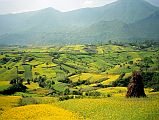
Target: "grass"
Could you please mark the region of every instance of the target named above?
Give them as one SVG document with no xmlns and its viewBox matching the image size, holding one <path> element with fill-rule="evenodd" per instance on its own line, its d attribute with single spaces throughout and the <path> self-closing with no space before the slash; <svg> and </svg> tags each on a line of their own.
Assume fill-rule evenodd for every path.
<svg viewBox="0 0 159 120">
<path fill-rule="evenodd" d="M 17 77 L 16 70 L 14 67 L 13 69 L 9 70 L 7 70 L 3 73 L 1 74 L 0 81 L 9 81 L 14 78 Z"/>
<path fill-rule="evenodd" d="M 126 87 L 110 87 L 106 88 L 102 88 L 97 90 L 99 92 L 103 94 L 107 94 L 115 96 L 125 96 L 127 89 Z"/>
<path fill-rule="evenodd" d="M 56 98 L 50 97 L 30 97 L 22 98 L 24 104 L 26 101 L 26 106 L 16 107 L 21 97 L 9 96 L 8 97 L 0 96 L 0 100 L 1 112 L 0 119 L 3 120 L 21 119 L 25 120 L 29 119 L 30 120 L 40 119 L 41 120 L 47 120 L 52 119 L 59 120 L 57 119 L 64 120 L 78 120 L 82 119 L 93 120 L 158 120 L 159 116 L 159 93 L 152 93 L 148 95 L 148 98 L 127 98 L 120 96 L 121 97 L 117 96 L 107 98 L 93 99 L 89 98 L 66 100 L 68 101 L 62 101 L 58 102 Z M 113 91 L 117 91 L 121 89 L 125 90 L 125 88 L 114 88 L 115 90 Z M 35 102 L 36 99 L 36 104 Z"/>
<path fill-rule="evenodd" d="M 68 110 L 69 110 L 80 113 L 84 118 L 88 118 L 92 120 L 157 120 L 159 117 L 159 99 L 157 98 L 135 98 L 129 99 L 122 97 L 109 97 L 111 98 L 99 99 L 79 99 L 66 101 L 58 103 L 57 104 L 62 107 Z"/>
</svg>

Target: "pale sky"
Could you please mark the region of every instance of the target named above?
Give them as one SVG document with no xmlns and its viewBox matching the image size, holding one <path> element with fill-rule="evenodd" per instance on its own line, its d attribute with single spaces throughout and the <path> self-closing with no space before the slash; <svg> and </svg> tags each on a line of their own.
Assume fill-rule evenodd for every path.
<svg viewBox="0 0 159 120">
<path fill-rule="evenodd" d="M 0 0 L 0 14 L 15 13 L 30 11 L 38 10 L 41 9 L 49 7 L 52 7 L 60 11 L 64 12 L 73 10 L 82 8 L 91 7 L 103 6 L 103 5 L 111 3 L 118 0 Z M 148 0 L 146 1 L 151 1 L 151 3 L 157 6 L 159 6 L 159 0 Z"/>
</svg>

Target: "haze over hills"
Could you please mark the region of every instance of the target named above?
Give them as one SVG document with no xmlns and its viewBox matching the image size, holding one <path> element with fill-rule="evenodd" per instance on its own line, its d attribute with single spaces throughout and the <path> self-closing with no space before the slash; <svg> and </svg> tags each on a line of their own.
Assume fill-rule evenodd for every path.
<svg viewBox="0 0 159 120">
<path fill-rule="evenodd" d="M 0 44 L 12 45 L 16 44 L 25 45 L 45 45 L 68 44 L 80 44 L 101 43 L 105 43 L 109 41 L 109 40 L 126 42 L 135 41 L 152 40 L 159 41 L 159 8 L 154 6 L 143 0 L 118 0 L 118 1 L 101 7 L 91 8 L 85 8 L 68 12 L 61 12 L 56 10 L 52 8 L 49 8 L 37 11 L 22 13 L 14 14 L 0 15 Z"/>
</svg>

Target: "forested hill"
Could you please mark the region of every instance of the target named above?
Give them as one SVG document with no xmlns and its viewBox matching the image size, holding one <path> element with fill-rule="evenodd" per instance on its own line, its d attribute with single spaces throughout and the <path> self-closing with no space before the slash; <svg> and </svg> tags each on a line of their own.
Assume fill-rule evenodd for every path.
<svg viewBox="0 0 159 120">
<path fill-rule="evenodd" d="M 114 41 L 120 41 L 125 42 L 152 40 L 158 41 L 159 37 L 159 8 L 154 6 L 147 2 L 143 0 L 119 0 L 115 2 L 101 7 L 91 8 L 85 8 L 68 12 L 61 12 L 56 10 L 52 8 L 48 8 L 36 11 L 14 14 L 0 15 L 0 45 L 11 45 L 15 44 L 24 45 L 37 45 L 70 44 L 80 44 L 87 43 L 85 44 L 100 43 L 105 43 L 111 40 Z"/>
</svg>

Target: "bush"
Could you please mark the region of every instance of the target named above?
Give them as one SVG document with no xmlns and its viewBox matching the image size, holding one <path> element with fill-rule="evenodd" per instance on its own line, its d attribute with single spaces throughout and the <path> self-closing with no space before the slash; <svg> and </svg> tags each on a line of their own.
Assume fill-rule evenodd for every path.
<svg viewBox="0 0 159 120">
<path fill-rule="evenodd" d="M 111 94 L 107 94 L 107 97 L 111 97 L 112 95 Z"/>
<path fill-rule="evenodd" d="M 93 91 L 89 92 L 85 92 L 87 93 L 84 95 L 88 96 L 92 96 L 96 97 L 101 96 L 101 93 L 97 91 Z"/>
<path fill-rule="evenodd" d="M 46 87 L 46 82 L 45 84 L 46 78 L 45 76 L 40 76 L 38 79 L 39 86 L 43 88 Z"/>
<path fill-rule="evenodd" d="M 50 89 L 53 89 L 53 85 L 56 83 L 52 80 L 46 80 L 46 87 Z"/>
<path fill-rule="evenodd" d="M 39 104 L 39 102 L 35 99 L 31 97 L 23 97 L 19 100 L 18 105 L 19 106 L 23 106 L 33 104 Z"/>
<path fill-rule="evenodd" d="M 9 95 L 14 94 L 16 92 L 25 92 L 27 88 L 27 87 L 22 84 L 23 83 L 23 79 L 19 77 L 15 78 L 10 81 L 11 86 L 10 86 L 6 89 L 2 91 L 0 91 L 0 94 L 4 94 Z"/>
<path fill-rule="evenodd" d="M 127 87 L 131 78 L 132 77 L 127 77 L 129 78 L 119 79 L 118 80 L 113 82 L 112 85 L 114 87 L 118 86 L 123 87 Z"/>
<path fill-rule="evenodd" d="M 119 86 L 122 87 L 127 87 L 131 78 L 131 77 L 126 78 L 122 78 L 125 76 L 125 73 L 122 73 L 118 79 L 119 80 L 114 81 L 112 84 L 113 87 Z"/>
<path fill-rule="evenodd" d="M 89 80 L 78 80 L 77 82 L 73 82 L 72 85 L 74 86 L 78 86 L 83 84 L 87 85 L 91 84 Z"/>
<path fill-rule="evenodd" d="M 66 90 L 65 88 L 64 95 L 69 95 L 70 93 L 70 91 L 68 87 Z"/>
<path fill-rule="evenodd" d="M 150 87 L 154 89 L 154 91 L 159 91 L 159 72 L 142 72 L 142 73 L 143 80 L 145 87 Z"/>
<path fill-rule="evenodd" d="M 72 99 L 75 97 L 71 96 L 66 95 L 68 96 L 63 96 L 59 97 L 59 101 L 62 101 Z"/>
<path fill-rule="evenodd" d="M 82 95 L 82 92 L 80 91 L 76 91 L 75 89 L 72 93 L 74 94 L 72 95 Z"/>
<path fill-rule="evenodd" d="M 153 88 L 155 92 L 156 91 L 159 91 L 159 72 L 142 72 L 141 75 L 143 79 L 144 87 L 146 87 Z M 127 87 L 131 78 L 131 76 L 127 78 L 123 78 L 122 76 L 123 76 L 122 74 L 118 80 L 113 82 L 112 85 L 114 87 L 118 86 L 123 87 Z"/>
<path fill-rule="evenodd" d="M 67 77 L 66 78 L 58 80 L 58 82 L 67 83 L 69 84 L 73 82 Z"/>
<path fill-rule="evenodd" d="M 25 92 L 27 88 L 27 87 L 22 84 L 14 84 L 12 85 L 5 90 L 1 92 L 0 91 L 1 94 L 10 95 L 15 93 L 16 92 Z"/>
</svg>

